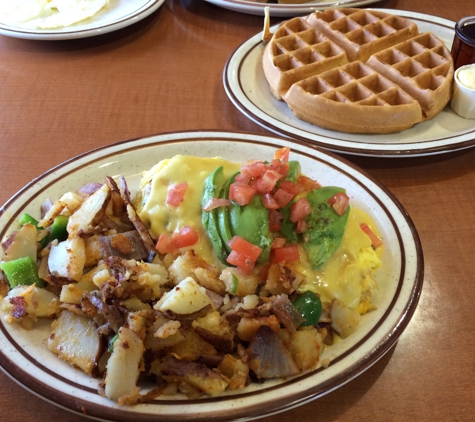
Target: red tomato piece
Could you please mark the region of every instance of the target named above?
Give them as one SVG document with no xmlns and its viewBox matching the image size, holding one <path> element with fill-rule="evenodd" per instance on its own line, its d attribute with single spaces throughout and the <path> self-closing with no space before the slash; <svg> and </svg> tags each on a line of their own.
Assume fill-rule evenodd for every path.
<svg viewBox="0 0 475 422">
<path fill-rule="evenodd" d="M 161 234 L 157 242 L 156 247 L 159 253 L 163 254 L 172 253 L 176 250 L 173 244 L 171 236 L 169 236 L 165 234 Z"/>
<path fill-rule="evenodd" d="M 288 147 L 283 147 L 279 149 L 274 153 L 274 159 L 279 161 L 285 164 L 287 164 L 289 160 L 290 150 L 290 148 Z"/>
<path fill-rule="evenodd" d="M 337 213 L 340 216 L 344 214 L 349 204 L 349 198 L 345 193 L 341 192 L 340 192 L 335 195 L 327 200 L 328 204 L 330 204 L 334 209 Z"/>
<path fill-rule="evenodd" d="M 283 219 L 283 215 L 279 212 L 275 210 L 269 210 L 268 216 L 269 218 L 269 230 L 274 232 L 276 231 L 280 231 L 281 227 L 281 222 Z"/>
<path fill-rule="evenodd" d="M 262 202 L 265 208 L 269 209 L 270 210 L 276 210 L 280 208 L 282 208 L 281 207 L 276 199 L 269 193 L 268 193 L 263 196 L 262 197 Z"/>
<path fill-rule="evenodd" d="M 184 198 L 184 196 L 188 188 L 188 184 L 184 181 L 183 183 L 172 185 L 168 188 L 168 190 L 166 202 L 168 205 L 176 206 L 176 207 L 180 205 Z"/>
<path fill-rule="evenodd" d="M 277 202 L 279 206 L 279 208 L 284 208 L 294 197 L 294 195 L 280 188 L 274 193 L 274 198 Z"/>
<path fill-rule="evenodd" d="M 293 245 L 289 246 L 275 249 L 272 250 L 273 258 L 273 262 L 286 262 L 286 263 L 298 261 L 300 260 L 300 256 L 297 245 Z"/>
<path fill-rule="evenodd" d="M 279 185 L 279 189 L 281 189 L 293 195 L 293 197 L 294 197 L 300 193 L 303 192 L 302 187 L 290 181 L 284 180 Z"/>
<path fill-rule="evenodd" d="M 218 208 L 222 206 L 226 206 L 231 205 L 231 201 L 227 199 L 223 198 L 217 198 L 213 197 L 202 207 L 203 211 L 208 212 L 216 208 Z"/>
<path fill-rule="evenodd" d="M 282 174 L 274 170 L 267 170 L 261 178 L 255 181 L 255 185 L 257 192 L 261 194 L 265 194 L 271 192 L 275 187 L 277 183 L 283 176 Z"/>
<path fill-rule="evenodd" d="M 297 222 L 296 233 L 298 234 L 302 233 L 307 230 L 308 226 L 308 225 L 305 219 L 302 219 Z"/>
<path fill-rule="evenodd" d="M 255 262 L 259 256 L 262 251 L 261 248 L 247 241 L 243 238 L 239 236 L 235 236 L 229 240 L 228 244 L 232 250 L 249 259 L 253 262 Z"/>
<path fill-rule="evenodd" d="M 297 180 L 297 184 L 304 190 L 302 191 L 312 191 L 312 190 L 320 188 L 321 186 L 318 182 L 306 176 L 302 175 L 300 176 L 299 176 Z"/>
<path fill-rule="evenodd" d="M 307 199 L 305 198 L 299 198 L 295 203 L 291 205 L 290 210 L 290 220 L 295 223 L 305 218 L 309 215 L 311 211 L 311 207 Z"/>
<path fill-rule="evenodd" d="M 255 264 L 250 258 L 243 255 L 239 253 L 234 250 L 232 250 L 228 257 L 226 261 L 232 265 L 236 266 L 241 273 L 246 274 L 251 274 Z"/>
<path fill-rule="evenodd" d="M 256 193 L 255 187 L 236 183 L 232 183 L 230 186 L 229 195 L 229 199 L 237 203 L 242 206 L 250 203 Z"/>
<path fill-rule="evenodd" d="M 172 235 L 172 242 L 174 247 L 178 249 L 184 247 L 191 246 L 197 243 L 199 239 L 199 235 L 197 231 L 193 227 L 189 226 L 184 226 L 177 232 Z"/>
<path fill-rule="evenodd" d="M 251 164 L 247 165 L 241 167 L 240 171 L 247 176 L 251 178 L 256 178 L 260 177 L 267 171 L 268 167 L 266 164 L 260 161 L 258 161 Z"/>
<path fill-rule="evenodd" d="M 378 238 L 368 225 L 364 223 L 363 222 L 360 226 L 360 227 L 370 238 L 373 246 L 376 248 L 383 245 L 382 241 Z"/>
<path fill-rule="evenodd" d="M 280 162 L 279 160 L 272 160 L 269 166 L 272 170 L 276 171 L 283 176 L 285 176 L 287 175 L 290 168 L 289 164 Z"/>
</svg>

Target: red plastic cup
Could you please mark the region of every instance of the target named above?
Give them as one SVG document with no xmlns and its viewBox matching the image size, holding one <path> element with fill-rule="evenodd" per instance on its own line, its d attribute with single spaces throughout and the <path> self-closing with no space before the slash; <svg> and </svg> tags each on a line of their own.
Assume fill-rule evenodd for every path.
<svg viewBox="0 0 475 422">
<path fill-rule="evenodd" d="M 469 16 L 458 21 L 455 26 L 455 35 L 451 53 L 454 61 L 454 70 L 456 70 L 462 66 L 475 63 L 475 16 Z"/>
</svg>

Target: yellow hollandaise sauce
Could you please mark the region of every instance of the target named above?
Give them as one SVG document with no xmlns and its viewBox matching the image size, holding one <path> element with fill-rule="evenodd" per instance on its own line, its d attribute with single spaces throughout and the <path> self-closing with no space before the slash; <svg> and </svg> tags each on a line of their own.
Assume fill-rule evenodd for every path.
<svg viewBox="0 0 475 422">
<path fill-rule="evenodd" d="M 149 228 L 153 236 L 157 238 L 161 234 L 171 234 L 185 226 L 191 226 L 199 232 L 200 241 L 191 248 L 207 262 L 219 268 L 223 267 L 217 257 L 210 240 L 201 223 L 202 200 L 205 179 L 219 166 L 223 166 L 226 179 L 239 170 L 240 165 L 220 158 L 207 158 L 179 155 L 169 159 L 165 159 L 144 174 L 136 200 L 136 205 L 140 218 Z M 300 292 L 311 290 L 319 295 L 325 301 L 338 299 L 358 313 L 363 314 L 372 309 L 371 300 L 371 292 L 377 288 L 373 273 L 381 266 L 382 248 L 372 249 L 370 237 L 359 227 L 363 223 L 367 224 L 378 237 L 380 233 L 371 217 L 362 210 L 351 207 L 342 242 L 326 263 L 318 270 L 312 269 L 303 245 L 299 245 L 301 260 L 290 266 L 305 277 L 299 288 Z M 177 207 L 166 204 L 169 186 L 187 182 L 188 187 L 182 203 Z"/>
<path fill-rule="evenodd" d="M 305 276 L 305 281 L 299 286 L 299 292 L 310 290 L 320 295 L 323 300 L 338 299 L 357 312 L 363 314 L 372 309 L 371 301 L 371 291 L 377 287 L 374 277 L 374 273 L 381 265 L 382 247 L 373 250 L 369 236 L 361 229 L 360 225 L 365 222 L 378 237 L 379 235 L 376 225 L 369 215 L 357 208 L 351 207 L 342 242 L 339 247 L 332 255 L 328 261 L 323 264 L 322 268 L 315 270 L 311 268 L 308 259 L 302 259 L 293 268 Z M 301 258 L 307 255 L 302 246 L 300 250 Z"/>
<path fill-rule="evenodd" d="M 185 226 L 191 226 L 198 231 L 200 240 L 192 249 L 209 264 L 221 266 L 201 222 L 202 201 L 205 179 L 218 167 L 222 165 L 226 179 L 238 171 L 241 165 L 219 158 L 207 158 L 181 155 L 177 155 L 170 159 L 163 160 L 144 174 L 141 183 L 136 205 L 140 218 L 149 228 L 153 236 L 157 238 L 161 234 L 171 234 Z M 182 203 L 177 207 L 167 204 L 166 202 L 169 186 L 185 182 L 189 184 Z"/>
</svg>

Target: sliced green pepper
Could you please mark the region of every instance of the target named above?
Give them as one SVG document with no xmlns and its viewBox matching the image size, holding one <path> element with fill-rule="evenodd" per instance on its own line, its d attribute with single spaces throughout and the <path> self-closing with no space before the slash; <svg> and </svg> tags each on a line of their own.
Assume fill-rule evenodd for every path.
<svg viewBox="0 0 475 422">
<path fill-rule="evenodd" d="M 25 213 L 21 216 L 20 221 L 20 223 L 22 226 L 28 223 L 38 228 L 38 221 L 30 215 L 26 213 Z"/>
<path fill-rule="evenodd" d="M 301 326 L 316 326 L 320 318 L 322 311 L 322 304 L 320 298 L 312 291 L 308 290 L 303 293 L 293 304 L 306 320 Z"/>
<path fill-rule="evenodd" d="M 9 282 L 11 288 L 20 285 L 30 285 L 35 283 L 39 287 L 43 287 L 43 281 L 39 278 L 36 264 L 30 256 L 25 257 L 14 260 L 0 263 L 0 267 L 4 272 Z"/>
<path fill-rule="evenodd" d="M 60 241 L 66 240 L 68 238 L 67 225 L 68 221 L 68 217 L 60 215 L 60 216 L 55 217 L 55 218 L 52 225 L 51 224 L 51 229 L 49 237 L 49 241 L 57 240 Z"/>
</svg>

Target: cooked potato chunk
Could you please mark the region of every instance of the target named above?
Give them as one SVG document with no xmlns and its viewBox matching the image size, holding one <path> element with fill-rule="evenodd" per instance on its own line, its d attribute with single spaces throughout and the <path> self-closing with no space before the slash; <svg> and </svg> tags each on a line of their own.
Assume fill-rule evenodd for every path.
<svg viewBox="0 0 475 422">
<path fill-rule="evenodd" d="M 49 350 L 56 354 L 63 360 L 81 369 L 87 374 L 91 375 L 96 368 L 101 349 L 101 337 L 97 331 L 97 327 L 94 321 L 83 316 L 78 315 L 66 310 L 64 310 L 58 319 L 53 322 L 52 326 L 53 330 L 48 339 L 48 346 Z"/>
<path fill-rule="evenodd" d="M 86 259 L 84 238 L 74 237 L 61 242 L 56 245 L 52 245 L 48 260 L 48 265 L 51 273 L 56 276 L 68 278 L 78 282 L 81 279 Z"/>
<path fill-rule="evenodd" d="M 131 404 L 137 401 L 140 389 L 137 385 L 138 377 L 141 369 L 140 366 L 144 349 L 143 343 L 139 336 L 133 331 L 125 327 L 121 327 L 119 331 L 118 336 L 113 345 L 113 351 L 107 365 L 107 370 L 105 380 L 105 393 L 106 397 L 122 404 L 126 403 Z"/>
</svg>

